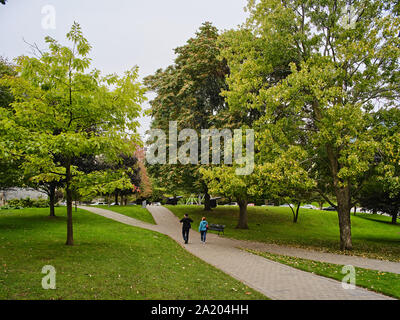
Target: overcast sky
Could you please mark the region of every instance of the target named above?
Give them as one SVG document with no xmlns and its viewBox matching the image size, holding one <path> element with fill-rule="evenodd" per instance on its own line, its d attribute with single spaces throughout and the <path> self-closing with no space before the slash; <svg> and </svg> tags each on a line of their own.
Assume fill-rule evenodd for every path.
<svg viewBox="0 0 400 320">
<path fill-rule="evenodd" d="M 248 0 L 109 0 L 70 0 L 66 1 L 16 0 L 9 0 L 5 6 L 0 5 L 0 55 L 7 58 L 12 59 L 22 54 L 28 54 L 29 48 L 23 39 L 30 43 L 36 42 L 41 48 L 45 48 L 43 38 L 48 35 L 65 44 L 65 35 L 75 20 L 80 24 L 86 37 L 93 47 L 91 54 L 93 61 L 92 66 L 106 74 L 116 72 L 120 74 L 135 65 L 139 66 L 141 78 L 153 73 L 159 68 L 164 68 L 173 62 L 174 58 L 173 49 L 184 44 L 193 35 L 203 22 L 210 21 L 221 30 L 233 28 L 244 22 L 247 16 L 243 9 Z M 149 119 L 141 118 L 141 136 L 149 126 Z M 55 27 L 48 15 L 53 7 L 55 12 Z"/>
</svg>

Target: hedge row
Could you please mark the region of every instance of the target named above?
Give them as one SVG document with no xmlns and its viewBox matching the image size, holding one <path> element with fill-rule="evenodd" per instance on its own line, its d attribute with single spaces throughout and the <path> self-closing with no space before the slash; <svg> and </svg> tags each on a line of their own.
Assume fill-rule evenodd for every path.
<svg viewBox="0 0 400 320">
<path fill-rule="evenodd" d="M 28 198 L 22 199 L 17 199 L 9 200 L 7 203 L 8 206 L 11 207 L 34 208 L 44 208 L 49 207 L 49 200 L 45 199 L 32 199 Z"/>
</svg>

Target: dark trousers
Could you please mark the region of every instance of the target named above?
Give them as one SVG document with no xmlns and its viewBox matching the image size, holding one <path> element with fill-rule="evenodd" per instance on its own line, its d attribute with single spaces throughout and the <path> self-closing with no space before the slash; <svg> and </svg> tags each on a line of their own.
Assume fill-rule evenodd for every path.
<svg viewBox="0 0 400 320">
<path fill-rule="evenodd" d="M 207 230 L 203 231 L 201 231 L 201 240 L 202 242 L 206 242 L 206 238 Z"/>
<path fill-rule="evenodd" d="M 191 229 L 182 229 L 182 232 L 183 238 L 186 244 L 187 242 L 188 244 L 189 236 L 189 230 Z"/>
</svg>

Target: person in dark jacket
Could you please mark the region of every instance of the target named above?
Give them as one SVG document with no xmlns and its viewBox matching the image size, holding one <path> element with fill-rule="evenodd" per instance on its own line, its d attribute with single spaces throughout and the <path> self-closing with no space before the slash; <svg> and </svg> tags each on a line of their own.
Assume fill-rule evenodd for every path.
<svg viewBox="0 0 400 320">
<path fill-rule="evenodd" d="M 191 228 L 191 223 L 193 223 L 193 220 L 189 218 L 188 214 L 185 214 L 183 219 L 180 220 L 180 223 L 182 223 L 182 232 L 183 238 L 185 242 L 185 244 L 188 244 L 189 236 L 189 231 Z"/>
</svg>

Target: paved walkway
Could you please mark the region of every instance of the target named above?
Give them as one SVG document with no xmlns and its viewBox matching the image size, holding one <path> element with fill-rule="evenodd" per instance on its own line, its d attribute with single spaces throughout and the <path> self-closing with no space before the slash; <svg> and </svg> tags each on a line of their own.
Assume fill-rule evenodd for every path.
<svg viewBox="0 0 400 320">
<path fill-rule="evenodd" d="M 265 252 L 301 258 L 317 261 L 331 263 L 341 265 L 351 265 L 356 267 L 400 274 L 400 263 L 398 262 L 385 261 L 376 259 L 365 258 L 357 256 L 345 255 L 322 252 L 314 250 L 291 247 L 264 243 L 245 241 L 240 241 L 239 247 L 256 250 L 257 251 Z"/>
<path fill-rule="evenodd" d="M 108 210 L 92 207 L 81 207 L 86 210 L 123 223 L 159 232 L 167 235 L 179 243 L 189 252 L 260 292 L 271 299 L 288 300 L 382 300 L 391 298 L 358 287 L 354 290 L 346 290 L 342 288 L 341 282 L 322 277 L 281 264 L 247 252 L 238 248 L 244 242 L 220 237 L 214 234 L 207 234 L 207 245 L 200 244 L 200 235 L 195 230 L 191 230 L 188 246 L 182 244 L 181 226 L 177 217 L 167 209 L 163 207 L 149 206 L 148 208 L 158 225 L 149 224 Z"/>
</svg>

